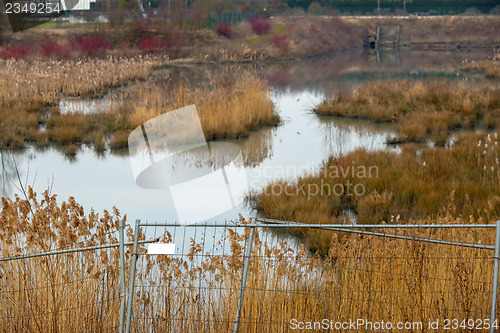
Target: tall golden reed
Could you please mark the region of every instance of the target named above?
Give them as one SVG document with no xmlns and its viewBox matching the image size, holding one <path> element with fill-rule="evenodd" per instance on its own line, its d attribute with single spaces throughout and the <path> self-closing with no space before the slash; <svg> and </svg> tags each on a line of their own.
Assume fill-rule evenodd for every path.
<svg viewBox="0 0 500 333">
<path fill-rule="evenodd" d="M 144 122 L 166 112 L 192 104 L 196 104 L 199 114 L 201 123 L 207 140 L 219 138 L 231 138 L 247 136 L 249 131 L 263 125 L 277 125 L 279 118 L 270 98 L 270 90 L 266 81 L 249 74 L 241 74 L 230 77 L 226 76 L 208 76 L 199 86 L 191 85 L 182 80 L 177 84 L 169 87 L 161 86 L 156 86 L 142 90 L 132 99 L 140 101 L 134 105 L 128 118 L 131 128 L 139 126 Z"/>
<path fill-rule="evenodd" d="M 493 265 L 492 253 L 484 250 L 403 240 L 355 236 L 339 238 L 337 234 L 331 234 L 331 249 L 325 257 L 312 256 L 302 244 L 298 250 L 285 241 L 272 242 L 273 236 L 261 230 L 256 231 L 240 329 L 245 332 L 291 332 L 293 320 L 314 322 L 325 319 L 335 322 L 363 319 L 375 322 L 419 321 L 427 325 L 429 320 L 443 320 L 447 318 L 488 318 L 491 298 L 491 284 Z M 118 260 L 116 249 L 20 260 L 0 263 L 0 293 L 0 327 L 1 331 L 62 332 L 90 331 L 116 332 L 119 310 Z M 218 248 L 227 246 L 227 251 L 216 254 L 191 238 L 189 252 L 181 256 L 146 256 L 141 247 L 132 323 L 134 332 L 232 332 L 243 266 L 243 255 L 249 232 L 247 227 L 243 234 L 227 228 L 216 242 Z M 59 248 L 75 247 L 116 241 L 113 235 L 120 215 L 116 209 L 111 215 L 105 211 L 101 218 L 92 211 L 87 216 L 73 199 L 58 205 L 54 197 L 45 192 L 40 202 L 29 188 L 26 199 L 2 200 L 1 224 L 2 257 Z M 441 230 L 401 231 L 407 235 L 474 243 L 491 244 L 495 233 L 491 230 Z M 436 223 L 443 224 L 463 223 L 460 219 L 444 217 L 434 220 L 416 221 L 422 224 Z M 162 241 L 170 242 L 173 238 L 168 232 Z M 459 328 L 458 332 L 470 332 L 474 330 Z M 409 332 L 429 331 L 424 327 Z M 130 248 L 125 261 L 130 263 Z M 341 330 L 354 333 L 360 330 Z"/>
</svg>

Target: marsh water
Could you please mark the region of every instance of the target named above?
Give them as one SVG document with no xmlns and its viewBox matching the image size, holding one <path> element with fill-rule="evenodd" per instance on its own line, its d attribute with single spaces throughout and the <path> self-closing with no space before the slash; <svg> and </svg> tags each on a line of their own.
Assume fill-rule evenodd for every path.
<svg viewBox="0 0 500 333">
<path fill-rule="evenodd" d="M 213 65 L 187 65 L 158 69 L 153 74 L 155 80 L 200 80 L 209 72 L 228 74 L 247 71 L 267 79 L 271 87 L 272 100 L 282 120 L 278 126 L 261 128 L 253 132 L 246 138 L 235 140 L 226 140 L 239 146 L 245 160 L 245 168 L 249 190 L 260 191 L 271 181 L 284 178 L 292 180 L 299 176 L 316 171 L 332 155 L 347 153 L 358 148 L 370 150 L 385 149 L 398 149 L 397 145 L 386 145 L 386 139 L 394 133 L 395 129 L 392 124 L 374 124 L 367 121 L 328 117 L 319 117 L 310 110 L 324 98 L 341 91 L 351 91 L 358 85 L 367 80 L 381 80 L 389 78 L 403 78 L 415 80 L 423 80 L 431 78 L 446 78 L 452 80 L 467 80 L 473 82 L 486 80 L 483 76 L 476 74 L 466 74 L 459 71 L 464 61 L 484 59 L 493 55 L 493 50 L 419 51 L 386 51 L 370 54 L 367 50 L 356 49 L 350 51 L 301 61 L 248 64 Z M 63 147 L 49 147 L 0 152 L 0 195 L 13 198 L 19 192 L 18 183 L 30 184 L 39 193 L 48 189 L 58 195 L 59 202 L 73 196 L 89 213 L 91 206 L 97 213 L 115 206 L 126 216 L 129 223 L 137 220 L 152 222 L 174 222 L 178 219 L 171 192 L 167 189 L 145 189 L 136 185 L 131 166 L 128 150 L 108 150 L 99 154 L 91 148 L 82 146 L 75 155 L 66 155 Z M 99 99 L 62 99 L 59 104 L 60 113 L 76 112 L 91 113 L 100 112 L 125 102 L 122 92 L 113 91 Z M 219 223 L 238 219 L 238 212 L 247 217 L 257 215 L 246 203 L 240 203 L 230 210 L 208 220 Z M 346 211 L 345 220 L 356 219 Z M 181 245 L 183 235 L 175 243 Z M 16 165 L 20 175 L 20 181 L 16 173 Z M 160 233 L 160 228 L 150 233 Z"/>
</svg>

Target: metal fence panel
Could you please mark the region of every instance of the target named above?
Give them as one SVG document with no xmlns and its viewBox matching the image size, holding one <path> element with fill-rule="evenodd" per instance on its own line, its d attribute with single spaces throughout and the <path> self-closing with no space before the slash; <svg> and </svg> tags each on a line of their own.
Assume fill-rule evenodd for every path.
<svg viewBox="0 0 500 333">
<path fill-rule="evenodd" d="M 418 332 L 430 331 L 434 324 L 443 332 L 446 325 L 453 327 L 455 318 L 461 325 L 454 332 L 484 332 L 487 324 L 499 309 L 496 300 L 500 246 L 500 228 L 493 224 L 464 224 L 444 220 L 434 225 L 315 225 L 258 218 L 248 223 L 242 219 L 236 223 L 186 225 L 137 223 L 134 234 L 135 250 L 127 246 L 121 266 L 132 274 L 123 282 L 120 273 L 120 255 L 118 247 L 86 249 L 79 252 L 52 253 L 0 261 L 0 322 L 7 331 L 77 331 L 84 327 L 86 332 L 115 332 L 123 322 L 123 290 L 125 282 L 129 284 L 127 327 L 133 332 L 291 332 L 311 327 L 311 331 L 368 332 L 383 330 L 379 325 L 411 325 L 407 331 Z M 163 243 L 175 243 L 175 253 L 171 255 L 147 255 L 145 243 L 156 241 L 159 237 Z M 314 248 L 314 237 L 329 237 L 332 245 L 328 254 L 321 257 L 307 249 Z M 294 234 L 299 229 L 308 230 L 310 243 L 304 245 Z"/>
</svg>

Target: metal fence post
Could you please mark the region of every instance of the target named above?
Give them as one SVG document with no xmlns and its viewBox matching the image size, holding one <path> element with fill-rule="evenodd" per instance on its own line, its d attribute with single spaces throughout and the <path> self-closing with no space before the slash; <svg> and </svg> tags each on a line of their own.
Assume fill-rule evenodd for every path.
<svg viewBox="0 0 500 333">
<path fill-rule="evenodd" d="M 134 235 L 134 240 L 132 256 L 131 272 L 130 277 L 129 283 L 128 304 L 127 310 L 126 329 L 126 333 L 129 333 L 131 328 L 131 319 L 132 313 L 133 299 L 135 284 L 135 275 L 138 252 L 139 227 L 140 220 L 136 220 Z"/>
<path fill-rule="evenodd" d="M 497 296 L 498 281 L 499 269 L 500 247 L 500 220 L 498 220 L 496 226 L 495 254 L 494 257 L 494 270 L 492 290 L 492 303 L 491 307 L 490 328 L 490 333 L 494 333 L 495 329 L 494 327 L 495 323 L 496 312 Z"/>
<path fill-rule="evenodd" d="M 252 248 L 255 230 L 255 227 L 251 227 L 247 246 L 246 248 L 244 265 L 243 270 L 242 279 L 239 298 L 234 326 L 233 333 L 238 333 L 239 327 L 240 317 L 242 309 L 244 298 L 245 289 L 246 285 L 250 262 Z"/>
<path fill-rule="evenodd" d="M 121 300 L 120 313 L 119 332 L 122 333 L 124 332 L 125 312 L 126 299 L 125 274 L 125 266 L 124 261 L 125 263 L 124 244 L 124 221 L 120 219 L 119 230 L 119 252 L 120 258 L 119 256 L 120 280 L 120 288 L 121 296 L 120 294 Z"/>
</svg>

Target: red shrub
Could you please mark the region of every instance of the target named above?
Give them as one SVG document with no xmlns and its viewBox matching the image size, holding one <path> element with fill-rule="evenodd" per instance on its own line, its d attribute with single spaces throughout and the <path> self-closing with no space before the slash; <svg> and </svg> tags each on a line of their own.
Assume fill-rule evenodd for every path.
<svg viewBox="0 0 500 333">
<path fill-rule="evenodd" d="M 62 45 L 55 41 L 51 40 L 45 40 L 42 42 L 41 49 L 41 54 L 46 57 L 55 57 L 58 59 L 63 59 L 68 58 L 69 54 L 69 51 L 66 45 Z"/>
<path fill-rule="evenodd" d="M 273 45 L 283 52 L 286 52 L 290 41 L 289 37 L 285 34 L 280 34 L 282 35 L 277 35 L 275 36 L 270 40 Z"/>
<path fill-rule="evenodd" d="M 25 58 L 34 52 L 32 47 L 27 45 L 17 45 L 15 46 L 5 46 L 0 52 L 0 58 L 5 59 L 13 58 L 16 59 L 21 59 Z"/>
<path fill-rule="evenodd" d="M 145 54 L 157 52 L 166 51 L 170 49 L 172 45 L 172 38 L 169 34 L 164 36 L 159 36 L 153 37 L 149 36 L 145 36 L 140 39 L 136 45 Z"/>
<path fill-rule="evenodd" d="M 139 42 L 139 48 L 145 53 L 152 53 L 156 51 L 158 47 L 159 46 L 157 41 L 154 39 L 150 37 L 143 37 Z"/>
<path fill-rule="evenodd" d="M 218 35 L 225 37 L 230 39 L 234 37 L 234 31 L 229 24 L 225 22 L 221 22 L 216 26 L 215 31 Z"/>
<path fill-rule="evenodd" d="M 75 48 L 79 50 L 86 56 L 90 57 L 101 56 L 105 55 L 106 51 L 110 48 L 110 44 L 108 40 L 102 37 L 96 36 L 86 36 L 80 38 L 76 40 L 71 44 L 72 48 Z"/>
<path fill-rule="evenodd" d="M 263 35 L 269 33 L 271 30 L 271 23 L 268 18 L 265 17 L 261 15 L 257 15 L 253 17 L 250 20 L 253 31 L 258 35 Z"/>
</svg>

